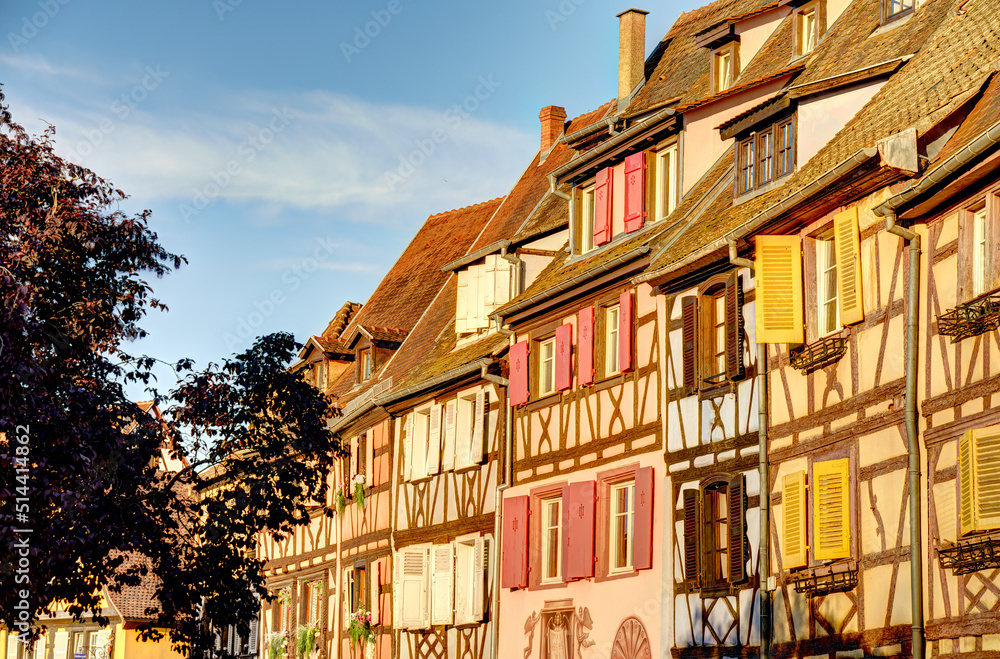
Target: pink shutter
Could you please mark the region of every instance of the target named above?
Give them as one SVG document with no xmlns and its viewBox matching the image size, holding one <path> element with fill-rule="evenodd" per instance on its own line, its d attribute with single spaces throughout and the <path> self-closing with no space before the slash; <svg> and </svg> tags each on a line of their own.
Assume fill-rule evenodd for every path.
<svg viewBox="0 0 1000 659">
<path fill-rule="evenodd" d="M 645 182 L 645 152 L 638 152 L 627 157 L 625 161 L 625 189 L 624 193 L 625 199 L 625 232 L 632 232 L 642 228 L 644 222 L 646 197 Z"/>
<path fill-rule="evenodd" d="M 597 173 L 595 187 L 595 194 L 594 225 L 594 245 L 603 245 L 611 240 L 612 228 L 612 181 L 611 168 L 605 168 Z"/>
<path fill-rule="evenodd" d="M 530 394 L 528 384 L 529 367 L 528 360 L 529 350 L 527 340 L 513 344 L 510 350 L 509 387 L 510 405 L 515 406 L 525 405 L 528 401 Z"/>
<path fill-rule="evenodd" d="M 501 562 L 502 570 L 502 588 L 525 588 L 528 583 L 528 544 L 529 496 L 520 496 L 503 499 L 503 541 Z"/>
<path fill-rule="evenodd" d="M 578 380 L 580 385 L 589 385 L 593 384 L 595 371 L 594 366 L 594 339 L 593 335 L 595 319 L 595 310 L 591 305 L 579 310 L 578 317 Z"/>
<path fill-rule="evenodd" d="M 637 469 L 635 479 L 635 503 L 633 549 L 633 565 L 635 569 L 648 569 L 652 567 L 653 510 L 654 504 L 654 471 L 652 467 Z"/>
<path fill-rule="evenodd" d="M 555 386 L 556 390 L 561 391 L 571 388 L 572 378 L 571 347 L 572 343 L 572 324 L 566 324 L 556 328 L 555 338 L 556 342 L 555 369 Z"/>
<path fill-rule="evenodd" d="M 633 313 L 632 296 L 630 291 L 625 291 L 620 295 L 619 331 L 618 335 L 619 345 L 619 363 L 621 372 L 629 372 L 633 370 L 633 357 L 632 353 L 633 343 Z"/>
<path fill-rule="evenodd" d="M 563 573 L 564 581 L 594 577 L 595 541 L 595 515 L 596 483 L 592 481 L 584 481 L 571 484 L 563 488 L 563 535 L 563 557 L 564 562 Z"/>
</svg>

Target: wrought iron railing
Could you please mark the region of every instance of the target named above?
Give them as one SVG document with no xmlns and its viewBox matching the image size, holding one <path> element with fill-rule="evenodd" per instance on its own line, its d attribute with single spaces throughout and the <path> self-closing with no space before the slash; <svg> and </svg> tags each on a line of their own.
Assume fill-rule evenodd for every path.
<svg viewBox="0 0 1000 659">
<path fill-rule="evenodd" d="M 854 589 L 858 582 L 858 570 L 856 560 L 843 560 L 831 564 L 807 568 L 791 574 L 791 580 L 797 592 L 805 593 L 811 596 L 818 596 L 836 592 L 841 592 Z"/>
<path fill-rule="evenodd" d="M 957 306 L 953 309 L 937 317 L 937 330 L 939 334 L 953 337 L 951 342 L 957 342 L 963 339 L 985 333 L 1000 328 L 1000 292 L 987 295 Z"/>
<path fill-rule="evenodd" d="M 938 549 L 939 559 L 943 568 L 950 569 L 957 575 L 962 575 L 984 569 L 1000 568 L 1000 531 L 987 534 L 968 536 L 960 539 L 955 542 L 945 542 Z"/>
<path fill-rule="evenodd" d="M 833 363 L 846 353 L 847 347 L 847 339 L 839 336 L 827 336 L 813 343 L 796 347 L 790 350 L 790 363 L 792 367 L 807 373 Z"/>
</svg>

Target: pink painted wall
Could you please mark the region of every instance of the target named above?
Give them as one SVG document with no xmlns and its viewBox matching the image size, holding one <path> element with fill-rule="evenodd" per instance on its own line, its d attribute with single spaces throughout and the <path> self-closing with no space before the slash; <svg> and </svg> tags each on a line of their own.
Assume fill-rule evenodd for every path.
<svg viewBox="0 0 1000 659">
<path fill-rule="evenodd" d="M 736 26 L 736 32 L 740 39 L 740 70 L 745 70 L 749 64 L 785 17 L 790 14 L 790 9 L 786 7 L 780 7 L 739 22 Z"/>
<path fill-rule="evenodd" d="M 886 81 L 878 81 L 852 89 L 827 95 L 799 103 L 797 113 L 797 166 L 801 168 L 874 96 Z"/>
</svg>

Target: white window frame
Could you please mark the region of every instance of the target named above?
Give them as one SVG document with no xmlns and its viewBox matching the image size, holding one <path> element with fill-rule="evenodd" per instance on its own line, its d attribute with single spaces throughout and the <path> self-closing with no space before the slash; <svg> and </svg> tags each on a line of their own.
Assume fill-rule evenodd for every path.
<svg viewBox="0 0 1000 659">
<path fill-rule="evenodd" d="M 654 219 L 658 220 L 667 217 L 677 206 L 679 187 L 679 150 L 677 141 L 673 141 L 661 148 L 656 154 L 656 211 Z"/>
<path fill-rule="evenodd" d="M 361 380 L 366 381 L 372 377 L 372 347 L 361 350 L 361 357 L 362 361 L 361 368 Z"/>
<path fill-rule="evenodd" d="M 580 253 L 585 254 L 595 249 L 594 238 L 595 206 L 595 183 L 581 189 L 580 200 Z"/>
<path fill-rule="evenodd" d="M 455 453 L 454 469 L 459 470 L 479 465 L 488 451 L 486 435 L 489 415 L 488 408 L 488 392 L 486 387 L 481 386 L 458 392 L 454 448 Z"/>
<path fill-rule="evenodd" d="M 538 374 L 539 396 L 542 397 L 555 393 L 555 354 L 556 350 L 555 343 L 555 337 L 550 338 L 539 342 L 539 357 Z"/>
<path fill-rule="evenodd" d="M 610 488 L 609 558 L 609 574 L 619 574 L 633 572 L 634 519 L 635 515 L 635 480 L 629 480 L 612 484 Z M 625 549 L 626 554 L 623 566 L 618 566 L 619 561 L 617 537 L 620 530 L 619 518 L 624 518 L 626 536 Z M 627 501 L 628 509 L 623 511 L 618 508 L 619 501 L 617 495 L 622 490 L 627 490 Z"/>
<path fill-rule="evenodd" d="M 546 497 L 541 500 L 541 575 L 540 584 L 562 583 L 563 560 L 562 551 L 563 536 L 562 521 L 562 496 Z M 546 574 L 552 551 L 556 552 L 555 560 L 556 574 Z M 556 521 L 554 525 L 549 524 L 551 510 L 553 506 L 557 507 Z M 555 547 L 552 547 L 551 531 L 555 531 Z"/>
<path fill-rule="evenodd" d="M 817 322 L 818 336 L 823 337 L 839 331 L 841 327 L 839 312 L 838 288 L 839 276 L 834 238 L 831 232 L 825 232 L 814 239 L 816 263 L 816 282 Z M 828 279 L 827 274 L 833 272 L 832 282 Z M 830 313 L 834 314 L 831 319 Z"/>
<path fill-rule="evenodd" d="M 984 207 L 973 214 L 973 243 L 972 266 L 972 279 L 973 297 L 978 297 L 986 292 L 989 278 L 987 269 L 988 265 L 988 234 L 987 209 Z"/>
<path fill-rule="evenodd" d="M 809 54 L 815 48 L 817 39 L 817 24 L 819 17 L 819 9 L 818 5 L 809 5 L 799 10 L 796 14 L 796 23 L 795 27 L 797 31 L 798 45 L 798 56 Z"/>
<path fill-rule="evenodd" d="M 413 434 L 411 464 L 411 481 L 422 480 L 428 476 L 427 454 L 430 440 L 431 411 L 433 406 L 427 405 L 414 410 Z"/>
<path fill-rule="evenodd" d="M 620 327 L 620 306 L 616 304 L 604 308 L 604 333 L 605 337 L 604 350 L 604 367 L 606 376 L 611 376 L 620 373 L 619 337 Z"/>
</svg>

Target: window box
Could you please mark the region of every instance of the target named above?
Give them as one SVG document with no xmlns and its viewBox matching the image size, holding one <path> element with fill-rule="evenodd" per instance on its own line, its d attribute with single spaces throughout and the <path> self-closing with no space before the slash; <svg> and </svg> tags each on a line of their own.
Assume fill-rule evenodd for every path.
<svg viewBox="0 0 1000 659">
<path fill-rule="evenodd" d="M 797 592 L 813 597 L 852 590 L 858 585 L 858 568 L 855 560 L 843 560 L 831 564 L 803 569 L 791 574 L 791 580 Z"/>
<path fill-rule="evenodd" d="M 969 337 L 976 336 L 1000 328 L 1000 293 L 993 293 L 960 305 L 937 317 L 937 328 L 938 334 L 952 337 L 953 343 Z"/>
<path fill-rule="evenodd" d="M 953 570 L 954 575 L 965 575 L 979 570 L 1000 568 L 1000 531 L 986 534 L 974 535 L 962 538 L 953 543 L 945 542 L 937 549 L 942 568 Z"/>
<path fill-rule="evenodd" d="M 847 339 L 840 336 L 826 336 L 817 341 L 807 345 L 798 346 L 789 350 L 791 366 L 805 373 L 811 372 L 835 362 L 841 358 L 847 351 Z"/>
</svg>

